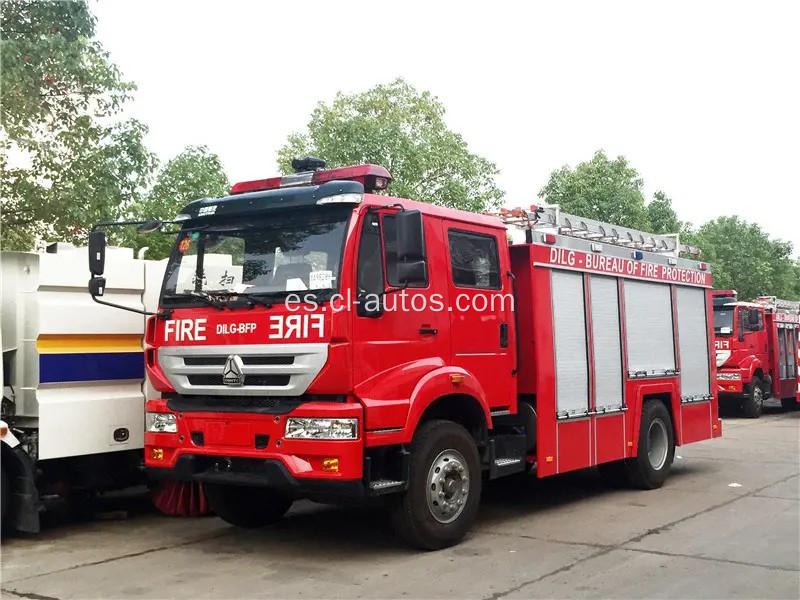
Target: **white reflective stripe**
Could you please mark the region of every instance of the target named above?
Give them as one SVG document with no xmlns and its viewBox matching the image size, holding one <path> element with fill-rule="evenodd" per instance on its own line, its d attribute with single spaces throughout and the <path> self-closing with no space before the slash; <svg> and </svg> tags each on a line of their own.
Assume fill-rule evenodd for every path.
<svg viewBox="0 0 800 600">
<path fill-rule="evenodd" d="M 644 375 L 664 373 L 675 369 L 673 322 L 670 287 L 666 284 L 625 280 L 624 284 L 628 369 L 629 373 L 638 373 Z"/>
<path fill-rule="evenodd" d="M 590 276 L 590 284 L 595 386 L 595 410 L 618 408 L 623 405 L 621 338 L 619 311 L 618 284 L 615 278 L 600 276 Z"/>
<path fill-rule="evenodd" d="M 716 350 L 716 367 L 720 367 L 730 358 L 731 354 L 731 350 Z"/>
<path fill-rule="evenodd" d="M 678 340 L 681 369 L 681 398 L 705 396 L 710 395 L 709 350 L 708 325 L 706 318 L 706 300 L 705 291 L 701 289 L 684 287 L 677 287 L 676 295 L 678 326 Z"/>
<path fill-rule="evenodd" d="M 558 414 L 585 414 L 588 410 L 588 367 L 583 278 L 581 274 L 552 269 L 551 274 L 553 323 L 556 372 L 556 402 Z"/>
</svg>

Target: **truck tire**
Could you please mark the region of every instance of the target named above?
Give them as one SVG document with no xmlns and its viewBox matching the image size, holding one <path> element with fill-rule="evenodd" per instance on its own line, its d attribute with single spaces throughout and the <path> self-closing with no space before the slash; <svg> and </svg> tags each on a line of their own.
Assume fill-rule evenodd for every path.
<svg viewBox="0 0 800 600">
<path fill-rule="evenodd" d="M 211 509 L 215 514 L 228 523 L 243 528 L 257 528 L 280 520 L 292 505 L 292 499 L 274 490 L 265 488 L 239 486 L 208 483 L 203 486 Z"/>
<path fill-rule="evenodd" d="M 411 446 L 410 478 L 408 488 L 397 500 L 392 509 L 392 524 L 397 534 L 412 546 L 427 550 L 435 550 L 451 546 L 459 542 L 470 528 L 477 514 L 481 491 L 481 467 L 476 443 L 468 431 L 461 425 L 445 420 L 433 420 L 423 424 L 415 434 Z"/>
<path fill-rule="evenodd" d="M 673 428 L 670 415 L 664 403 L 659 400 L 649 400 L 644 403 L 640 426 L 637 457 L 625 460 L 629 483 L 634 487 L 641 489 L 655 489 L 661 487 L 667 476 L 674 458 L 675 448 Z"/>
<path fill-rule="evenodd" d="M 761 416 L 763 408 L 764 394 L 761 377 L 754 376 L 751 382 L 746 385 L 746 389 L 745 396 L 742 403 L 742 410 L 745 417 L 755 419 Z"/>
<path fill-rule="evenodd" d="M 793 397 L 788 398 L 782 398 L 781 401 L 782 408 L 787 411 L 798 410 L 796 409 L 800 408 L 800 403 Z"/>
</svg>

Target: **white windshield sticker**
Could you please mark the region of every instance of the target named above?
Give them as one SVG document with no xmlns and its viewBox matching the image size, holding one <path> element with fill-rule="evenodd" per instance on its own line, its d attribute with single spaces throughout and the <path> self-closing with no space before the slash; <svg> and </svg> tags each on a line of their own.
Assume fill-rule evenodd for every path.
<svg viewBox="0 0 800 600">
<path fill-rule="evenodd" d="M 309 289 L 329 289 L 333 287 L 333 273 L 329 270 L 321 270 L 319 271 L 311 271 L 309 278 Z"/>
<path fill-rule="evenodd" d="M 301 278 L 289 278 L 286 282 L 285 291 L 303 291 L 308 289 L 307 287 Z"/>
</svg>

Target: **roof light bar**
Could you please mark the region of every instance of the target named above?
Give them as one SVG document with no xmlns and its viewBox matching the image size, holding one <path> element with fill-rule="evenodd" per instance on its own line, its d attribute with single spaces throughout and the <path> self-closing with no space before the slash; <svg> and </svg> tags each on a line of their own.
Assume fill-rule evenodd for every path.
<svg viewBox="0 0 800 600">
<path fill-rule="evenodd" d="M 386 168 L 378 165 L 366 164 L 325 170 L 311 171 L 295 173 L 286 176 L 240 182 L 233 185 L 230 191 L 231 195 L 257 191 L 260 191 L 305 185 L 317 185 L 336 180 L 346 180 L 357 181 L 363 185 L 366 193 L 370 193 L 387 189 L 392 179 L 391 175 Z"/>
</svg>

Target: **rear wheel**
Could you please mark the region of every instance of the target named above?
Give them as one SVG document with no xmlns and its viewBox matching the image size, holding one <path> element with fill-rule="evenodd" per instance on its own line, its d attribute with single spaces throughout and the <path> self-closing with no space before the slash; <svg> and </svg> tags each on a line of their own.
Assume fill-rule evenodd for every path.
<svg viewBox="0 0 800 600">
<path fill-rule="evenodd" d="M 392 521 L 397 534 L 415 547 L 431 550 L 448 547 L 459 542 L 471 526 L 477 513 L 481 490 L 481 473 L 478 452 L 475 442 L 467 430 L 459 424 L 443 420 L 434 420 L 421 425 L 414 437 L 411 447 L 411 459 L 409 487 L 398 499 L 393 508 Z"/>
<path fill-rule="evenodd" d="M 781 398 L 781 404 L 784 410 L 790 411 L 792 410 L 796 410 L 800 408 L 800 404 L 796 399 L 792 397 L 792 398 Z"/>
<path fill-rule="evenodd" d="M 272 523 L 282 518 L 292 504 L 292 499 L 272 489 L 216 484 L 204 484 L 204 488 L 208 502 L 214 513 L 228 523 L 244 528 L 256 528 Z"/>
<path fill-rule="evenodd" d="M 625 461 L 626 469 L 629 481 L 633 486 L 642 489 L 653 489 L 661 487 L 667 476 L 674 458 L 675 448 L 673 430 L 670 415 L 664 403 L 659 400 L 651 400 L 644 403 L 639 434 L 638 452 L 636 457 Z"/>
<path fill-rule="evenodd" d="M 762 414 L 764 398 L 764 392 L 761 378 L 755 375 L 752 382 L 746 386 L 745 397 L 742 404 L 742 409 L 745 417 L 750 418 L 758 418 Z"/>
</svg>

